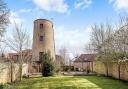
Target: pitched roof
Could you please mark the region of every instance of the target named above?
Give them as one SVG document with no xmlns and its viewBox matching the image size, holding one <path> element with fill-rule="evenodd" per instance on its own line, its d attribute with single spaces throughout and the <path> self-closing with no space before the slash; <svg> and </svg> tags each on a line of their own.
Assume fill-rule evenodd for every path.
<svg viewBox="0 0 128 89">
<path fill-rule="evenodd" d="M 89 62 L 93 61 L 96 55 L 97 54 L 82 54 L 77 58 L 76 59 L 74 62 Z"/>
<path fill-rule="evenodd" d="M 25 49 L 27 50 L 22 50 L 22 53 L 27 53 L 32 54 L 32 49 Z M 6 55 L 11 56 L 16 56 L 20 54 L 18 53 L 9 53 Z"/>
</svg>

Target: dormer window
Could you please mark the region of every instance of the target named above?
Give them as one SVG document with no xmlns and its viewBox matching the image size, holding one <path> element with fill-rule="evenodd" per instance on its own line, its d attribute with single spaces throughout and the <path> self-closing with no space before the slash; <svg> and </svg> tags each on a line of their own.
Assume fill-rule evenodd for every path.
<svg viewBox="0 0 128 89">
<path fill-rule="evenodd" d="M 40 29 L 43 29 L 43 24 L 40 24 Z"/>
</svg>

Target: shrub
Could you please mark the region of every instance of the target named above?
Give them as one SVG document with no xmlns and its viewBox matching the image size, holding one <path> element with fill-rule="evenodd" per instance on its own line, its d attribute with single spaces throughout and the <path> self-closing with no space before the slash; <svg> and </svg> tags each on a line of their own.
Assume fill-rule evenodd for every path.
<svg viewBox="0 0 128 89">
<path fill-rule="evenodd" d="M 0 85 L 0 89 L 13 89 L 13 86 L 12 86 L 8 84 L 3 84 L 5 85 Z"/>
<path fill-rule="evenodd" d="M 50 54 L 50 52 L 46 53 L 45 52 L 42 56 L 42 60 L 41 58 L 42 62 L 42 75 L 46 77 L 48 76 L 52 76 L 54 73 L 54 64 L 53 59 Z"/>
</svg>

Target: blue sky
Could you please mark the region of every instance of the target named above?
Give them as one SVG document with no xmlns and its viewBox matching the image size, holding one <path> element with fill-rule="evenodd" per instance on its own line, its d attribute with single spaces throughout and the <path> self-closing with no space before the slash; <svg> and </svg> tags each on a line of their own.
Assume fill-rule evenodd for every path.
<svg viewBox="0 0 128 89">
<path fill-rule="evenodd" d="M 33 30 L 33 21 L 38 18 L 43 18 L 47 19 L 52 20 L 54 24 L 55 36 L 56 51 L 57 51 L 62 47 L 67 47 L 71 53 L 82 53 L 83 51 L 84 45 L 88 43 L 89 41 L 91 30 L 91 26 L 96 23 L 97 24 L 101 23 L 105 23 L 107 21 L 111 23 L 117 23 L 119 16 L 124 16 L 128 15 L 128 0 L 5 0 L 11 13 L 10 19 L 12 23 L 12 25 L 14 20 L 18 23 L 22 23 L 29 32 L 31 34 L 31 38 L 32 38 Z M 9 28 L 8 26 L 7 34 L 9 34 L 12 30 L 11 24 Z"/>
</svg>

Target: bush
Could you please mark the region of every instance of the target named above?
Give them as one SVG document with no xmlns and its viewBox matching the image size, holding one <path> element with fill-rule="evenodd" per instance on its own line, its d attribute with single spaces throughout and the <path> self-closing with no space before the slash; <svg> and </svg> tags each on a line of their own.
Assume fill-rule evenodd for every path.
<svg viewBox="0 0 128 89">
<path fill-rule="evenodd" d="M 68 66 L 64 66 L 63 69 L 63 71 L 68 72 L 70 69 L 70 67 Z"/>
<path fill-rule="evenodd" d="M 0 85 L 0 89 L 13 89 L 13 86 L 12 86 L 8 84 L 3 84 L 5 85 Z"/>
<path fill-rule="evenodd" d="M 42 60 L 41 58 L 42 62 L 42 76 L 48 77 L 46 76 L 52 76 L 54 73 L 54 64 L 53 59 L 50 54 L 50 52 L 46 53 L 45 52 L 42 56 Z"/>
</svg>

